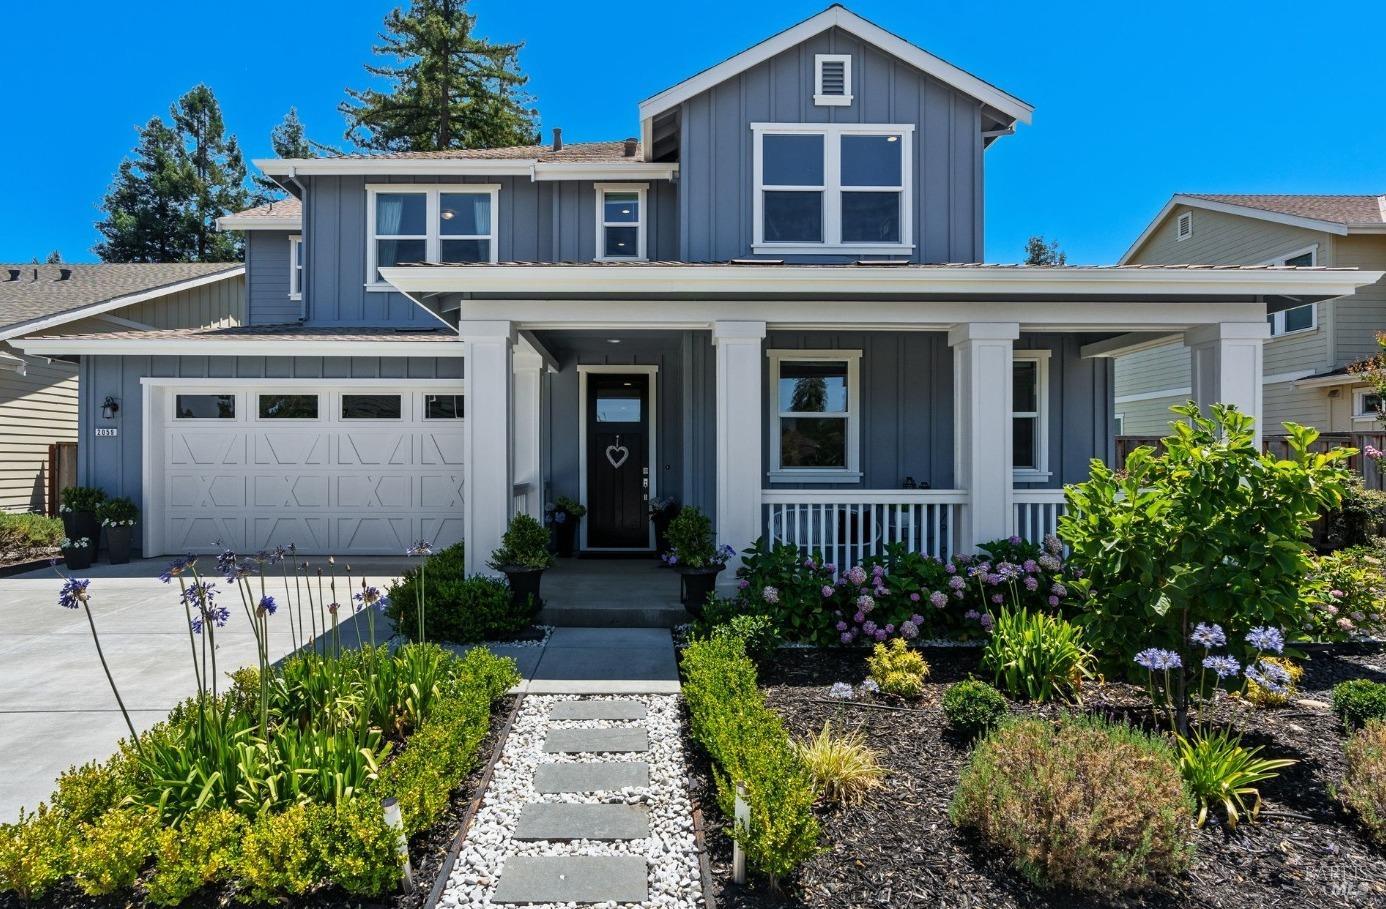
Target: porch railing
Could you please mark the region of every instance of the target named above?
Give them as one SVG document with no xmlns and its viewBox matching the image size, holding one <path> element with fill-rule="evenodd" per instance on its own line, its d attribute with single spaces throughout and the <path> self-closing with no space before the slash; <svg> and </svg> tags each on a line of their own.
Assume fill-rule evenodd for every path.
<svg viewBox="0 0 1386 909">
<path fill-rule="evenodd" d="M 1067 510 L 1063 490 L 1046 489 L 1038 490 L 1016 489 L 1013 494 L 1015 534 L 1030 542 L 1040 544 L 1047 534 L 1057 534 L 1058 518 Z"/>
<path fill-rule="evenodd" d="M 534 492 L 532 484 L 525 482 L 513 484 L 512 493 L 512 516 L 529 513 L 530 497 Z"/>
<path fill-rule="evenodd" d="M 910 550 L 946 560 L 959 550 L 962 508 L 966 507 L 967 492 L 958 490 L 763 490 L 762 495 L 766 533 L 770 542 L 795 544 L 805 554 L 818 553 L 841 570 L 861 562 L 864 557 L 881 554 L 887 545 L 898 543 Z"/>
</svg>

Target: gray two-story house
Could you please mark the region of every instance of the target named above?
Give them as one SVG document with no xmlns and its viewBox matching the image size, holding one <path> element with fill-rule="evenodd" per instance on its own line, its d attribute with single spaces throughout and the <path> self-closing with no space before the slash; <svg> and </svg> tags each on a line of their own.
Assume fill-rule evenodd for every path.
<svg viewBox="0 0 1386 909">
<path fill-rule="evenodd" d="M 1031 105 L 836 5 L 639 103 L 629 140 L 492 149 L 255 162 L 294 198 L 223 222 L 248 234 L 248 325 L 224 330 L 27 338 L 26 351 L 81 358 L 84 479 L 144 502 L 143 545 L 147 554 L 294 541 L 302 552 L 400 553 L 411 540 L 466 541 L 469 567 L 480 570 L 510 518 L 566 494 L 587 505 L 579 546 L 589 553 L 648 552 L 654 544 L 647 503 L 669 496 L 712 514 L 720 541 L 739 548 L 764 535 L 823 551 L 841 565 L 892 542 L 940 555 L 1013 533 L 1036 537 L 1055 526 L 1064 484 L 1086 478 L 1090 459 L 1113 455 L 1113 356 L 1174 333 L 1191 348 L 1193 397 L 1259 412 L 1267 303 L 1337 297 L 1380 275 L 1324 268 L 1046 268 L 982 265 L 986 150 L 1031 121 Z M 124 403 L 112 419 L 93 406 L 110 394 Z"/>
</svg>

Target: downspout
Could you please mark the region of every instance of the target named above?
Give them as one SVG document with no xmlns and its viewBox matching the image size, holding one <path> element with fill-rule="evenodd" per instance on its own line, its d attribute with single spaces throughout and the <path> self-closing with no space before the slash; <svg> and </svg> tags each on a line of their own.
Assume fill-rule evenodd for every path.
<svg viewBox="0 0 1386 909">
<path fill-rule="evenodd" d="M 307 188 L 297 177 L 295 167 L 291 166 L 286 179 L 298 187 L 301 206 L 300 241 L 299 247 L 300 265 L 300 304 L 299 323 L 305 323 L 309 288 L 309 270 L 306 265 L 307 259 L 306 246 L 308 219 Z M 273 178 L 280 187 L 292 195 L 289 189 L 278 178 Z"/>
</svg>

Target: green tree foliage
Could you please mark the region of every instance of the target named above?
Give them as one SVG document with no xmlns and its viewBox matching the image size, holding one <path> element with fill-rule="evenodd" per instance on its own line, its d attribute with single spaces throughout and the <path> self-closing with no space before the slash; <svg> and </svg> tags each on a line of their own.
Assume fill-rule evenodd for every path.
<svg viewBox="0 0 1386 909">
<path fill-rule="evenodd" d="M 1025 264 L 1037 266 L 1066 266 L 1066 254 L 1061 249 L 1057 241 L 1046 241 L 1042 235 L 1034 235 L 1029 238 L 1026 245 L 1026 255 Z"/>
<path fill-rule="evenodd" d="M 60 251 L 55 249 L 48 256 L 46 260 L 46 264 L 61 264 L 63 261 Z"/>
<path fill-rule="evenodd" d="M 122 162 L 102 204 L 106 216 L 96 225 L 104 238 L 94 249 L 104 261 L 131 262 L 217 262 L 238 260 L 243 253 L 238 236 L 216 230 L 216 218 L 247 207 L 251 198 L 246 186 L 246 166 L 236 138 L 227 133 L 219 105 L 209 87 L 199 84 L 179 99 L 170 109 L 171 124 L 155 116 L 139 130 L 139 139 L 131 156 Z"/>
<path fill-rule="evenodd" d="M 1086 576 L 1074 582 L 1085 607 L 1079 619 L 1090 647 L 1112 667 L 1130 670 L 1135 653 L 1151 646 L 1180 652 L 1184 668 L 1173 693 L 1182 722 L 1188 699 L 1184 675 L 1196 672 L 1199 662 L 1188 637 L 1197 622 L 1217 623 L 1227 629 L 1229 641 L 1258 626 L 1273 626 L 1293 633 L 1305 626 L 1311 606 L 1300 594 L 1310 566 L 1309 527 L 1322 509 L 1337 506 L 1349 477 L 1342 465 L 1351 451 L 1311 452 L 1318 431 L 1287 422 L 1289 456 L 1282 460 L 1263 452 L 1254 443 L 1252 418 L 1227 405 L 1214 405 L 1211 417 L 1203 417 L 1192 402 L 1171 409 L 1183 419 L 1173 422 L 1162 452 L 1144 446 L 1131 453 L 1121 474 L 1094 459 L 1088 482 L 1067 487 L 1068 513 L 1060 519 L 1059 534 L 1072 549 L 1071 561 L 1085 568 Z"/>
<path fill-rule="evenodd" d="M 476 17 L 466 11 L 467 0 L 412 0 L 407 9 L 392 9 L 373 52 L 379 57 L 393 58 L 390 64 L 366 64 L 369 75 L 390 82 L 389 89 L 347 89 L 348 99 L 339 106 L 348 123 L 346 138 L 361 147 L 379 151 L 430 151 L 532 144 L 538 141 L 536 109 L 524 87 L 529 79 L 519 70 L 518 55 L 522 43 L 498 44 L 474 34 Z"/>
<path fill-rule="evenodd" d="M 302 159 L 316 157 L 320 149 L 327 150 L 308 139 L 302 122 L 298 115 L 295 107 L 291 107 L 281 122 L 272 129 L 270 136 L 270 143 L 275 157 L 281 159 Z M 284 193 L 282 186 L 272 179 L 261 174 L 257 174 L 252 178 L 262 194 L 275 198 L 282 198 Z"/>
</svg>

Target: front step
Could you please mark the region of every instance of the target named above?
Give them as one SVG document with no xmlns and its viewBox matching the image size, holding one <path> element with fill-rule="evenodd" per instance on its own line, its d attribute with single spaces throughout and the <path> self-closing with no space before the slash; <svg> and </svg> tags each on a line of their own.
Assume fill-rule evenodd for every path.
<svg viewBox="0 0 1386 909">
<path fill-rule="evenodd" d="M 640 606 L 621 604 L 613 602 L 609 605 L 580 605 L 557 602 L 561 597 L 546 596 L 546 602 L 537 619 L 538 623 L 560 627 L 594 627 L 673 628 L 692 621 L 692 617 L 677 603 Z"/>
</svg>

